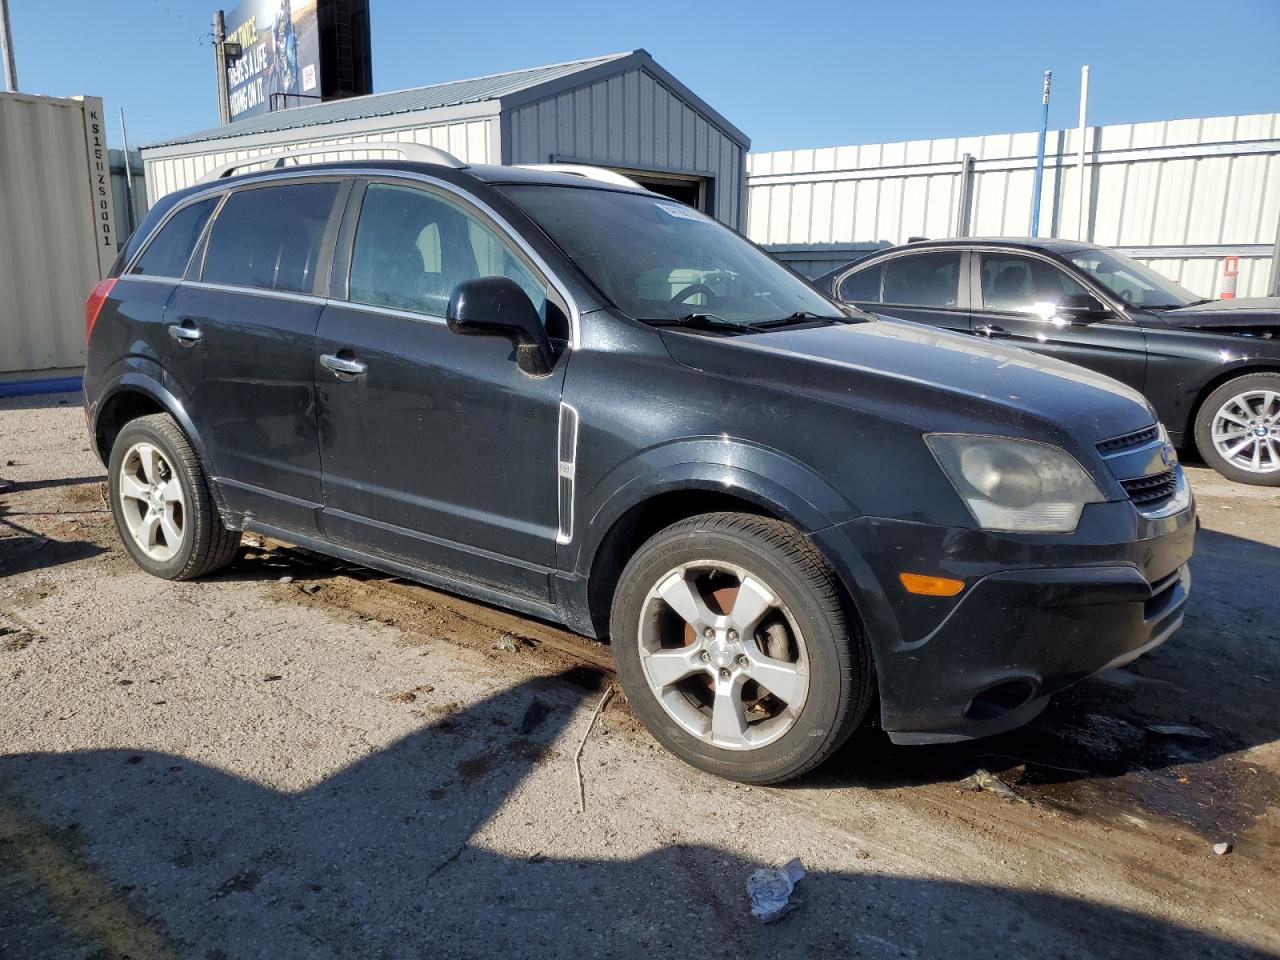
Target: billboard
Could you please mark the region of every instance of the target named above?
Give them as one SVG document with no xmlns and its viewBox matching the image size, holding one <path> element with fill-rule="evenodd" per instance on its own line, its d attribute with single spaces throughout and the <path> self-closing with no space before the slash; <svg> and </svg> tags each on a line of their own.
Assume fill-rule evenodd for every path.
<svg viewBox="0 0 1280 960">
<path fill-rule="evenodd" d="M 274 110 L 317 102 L 322 99 L 320 59 L 321 42 L 317 14 L 317 0 L 245 0 L 226 16 L 226 41 L 241 44 L 242 53 L 239 59 L 227 65 L 227 78 L 230 119 L 234 121 Z"/>
</svg>

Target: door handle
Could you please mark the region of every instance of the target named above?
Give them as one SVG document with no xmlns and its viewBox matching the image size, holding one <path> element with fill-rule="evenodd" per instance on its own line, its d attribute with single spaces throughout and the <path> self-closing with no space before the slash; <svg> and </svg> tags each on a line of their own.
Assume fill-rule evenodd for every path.
<svg viewBox="0 0 1280 960">
<path fill-rule="evenodd" d="M 170 336 L 184 346 L 191 346 L 201 339 L 203 333 L 188 319 L 181 324 L 170 324 L 167 329 Z"/>
<path fill-rule="evenodd" d="M 988 338 L 1004 338 L 1012 336 L 1010 332 L 1004 328 L 997 325 L 983 324 L 974 328 L 974 332 L 978 335 Z"/>
<path fill-rule="evenodd" d="M 364 375 L 367 371 L 367 364 L 356 360 L 345 358 L 338 355 L 325 354 L 319 357 L 321 364 L 333 372 L 341 379 L 347 380 Z"/>
</svg>

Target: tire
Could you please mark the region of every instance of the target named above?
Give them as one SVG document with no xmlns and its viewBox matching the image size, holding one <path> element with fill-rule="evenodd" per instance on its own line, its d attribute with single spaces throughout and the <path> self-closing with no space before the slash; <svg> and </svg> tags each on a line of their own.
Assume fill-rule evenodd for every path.
<svg viewBox="0 0 1280 960">
<path fill-rule="evenodd" d="M 114 441 L 109 460 L 108 481 L 112 514 L 123 545 L 135 562 L 149 574 L 168 580 L 185 580 L 209 574 L 229 564 L 239 548 L 241 533 L 226 529 L 213 500 L 203 468 L 188 440 L 170 416 L 156 413 L 127 422 Z"/>
<path fill-rule="evenodd" d="M 1222 384 L 1205 398 L 1196 415 L 1195 434 L 1197 448 L 1207 464 L 1228 479 L 1247 484 L 1263 486 L 1280 486 L 1280 373 L 1265 372 L 1241 376 Z M 1267 431 L 1233 458 L 1227 456 L 1234 447 L 1248 438 L 1244 426 L 1237 426 L 1236 421 L 1242 421 L 1254 430 Z M 1222 439 L 1221 430 L 1225 427 L 1233 428 L 1229 439 Z M 1258 466 L 1252 464 L 1254 451 L 1258 451 Z M 1215 441 L 1215 424 L 1220 432 Z"/>
<path fill-rule="evenodd" d="M 614 595 L 610 618 L 613 653 L 622 687 L 636 713 L 661 744 L 690 765 L 724 778 L 755 784 L 777 783 L 803 775 L 829 757 L 861 722 L 873 697 L 873 667 L 866 641 L 846 605 L 832 570 L 808 541 L 787 523 L 748 514 L 714 512 L 679 522 L 649 538 L 626 564 Z M 701 597 L 705 607 L 690 606 L 688 596 Z M 775 679 L 777 696 L 760 679 Z M 754 615 L 772 601 L 762 619 Z M 668 597 L 687 612 L 679 615 Z"/>
</svg>

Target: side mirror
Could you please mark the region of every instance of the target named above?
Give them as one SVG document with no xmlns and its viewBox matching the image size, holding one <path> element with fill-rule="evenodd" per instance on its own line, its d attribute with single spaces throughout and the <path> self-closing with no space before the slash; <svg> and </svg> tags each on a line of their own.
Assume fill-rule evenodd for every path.
<svg viewBox="0 0 1280 960">
<path fill-rule="evenodd" d="M 1110 312 L 1099 299 L 1087 293 L 1066 294 L 1057 305 L 1057 314 L 1071 320 L 1079 322 L 1098 319 L 1108 316 Z"/>
<path fill-rule="evenodd" d="M 513 280 L 498 275 L 461 281 L 452 291 L 446 313 L 447 325 L 452 332 L 468 335 L 488 335 L 505 337 L 515 346 L 518 368 L 533 376 L 545 376 L 551 372 L 552 360 L 550 342 L 537 309 L 525 291 Z"/>
</svg>

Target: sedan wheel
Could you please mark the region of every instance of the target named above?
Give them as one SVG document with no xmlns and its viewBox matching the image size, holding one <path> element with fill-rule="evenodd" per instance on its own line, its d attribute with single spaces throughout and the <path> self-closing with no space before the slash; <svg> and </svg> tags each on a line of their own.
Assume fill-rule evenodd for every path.
<svg viewBox="0 0 1280 960">
<path fill-rule="evenodd" d="M 121 513 L 129 532 L 137 546 L 150 558 L 158 562 L 170 561 L 182 546 L 185 521 L 185 503 L 181 485 L 176 477 L 172 466 L 161 451 L 151 443 L 139 442 L 130 447 L 123 458 L 118 483 Z"/>
<path fill-rule="evenodd" d="M 1268 371 L 1240 376 L 1217 387 L 1201 403 L 1195 421 L 1195 440 L 1200 453 L 1208 464 L 1228 479 L 1252 485 L 1280 486 L 1280 373 Z"/>
</svg>

